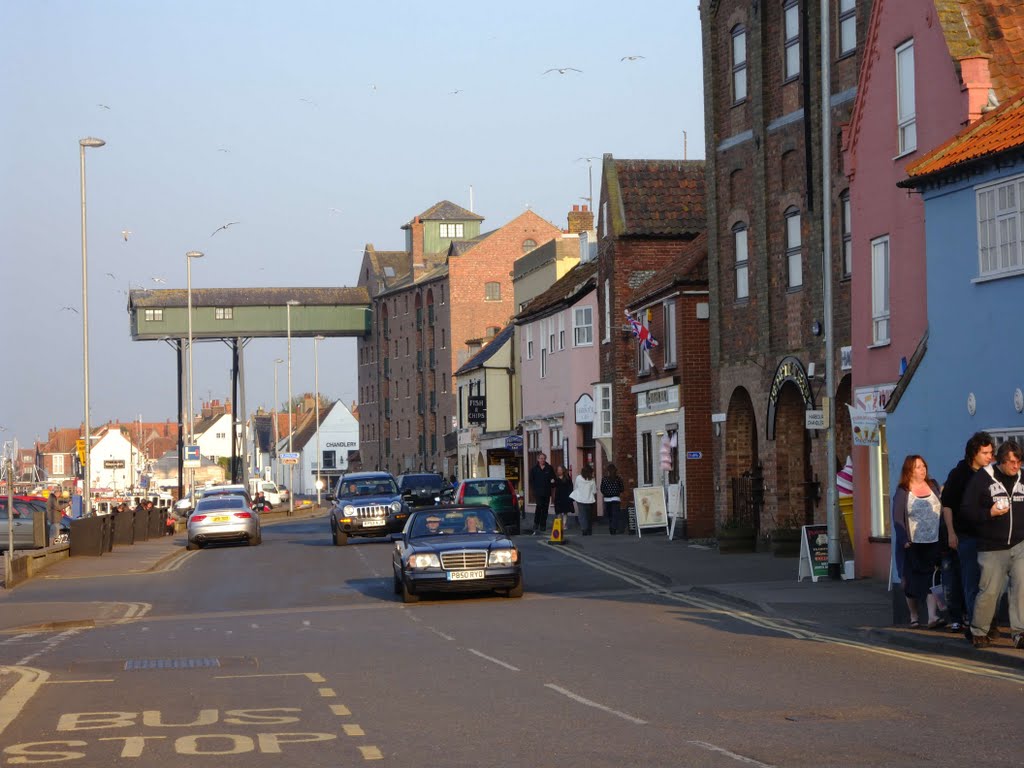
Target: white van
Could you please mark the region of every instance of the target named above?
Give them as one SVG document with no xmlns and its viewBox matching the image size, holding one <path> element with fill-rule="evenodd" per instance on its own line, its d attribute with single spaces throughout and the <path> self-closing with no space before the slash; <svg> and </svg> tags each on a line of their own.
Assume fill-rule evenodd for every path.
<svg viewBox="0 0 1024 768">
<path fill-rule="evenodd" d="M 249 486 L 250 496 L 254 498 L 260 492 L 262 492 L 268 504 L 272 507 L 280 506 L 282 502 L 280 491 L 274 482 L 255 478 L 249 478 Z"/>
</svg>

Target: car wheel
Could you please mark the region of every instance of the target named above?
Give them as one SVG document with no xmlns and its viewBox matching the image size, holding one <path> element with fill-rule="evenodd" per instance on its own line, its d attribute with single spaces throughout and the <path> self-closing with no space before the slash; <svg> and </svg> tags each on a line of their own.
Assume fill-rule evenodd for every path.
<svg viewBox="0 0 1024 768">
<path fill-rule="evenodd" d="M 398 595 L 402 593 L 402 584 L 401 580 L 397 574 L 393 574 L 393 588 L 394 594 Z"/>
<path fill-rule="evenodd" d="M 262 539 L 261 532 L 255 536 L 249 539 L 249 546 L 255 546 L 262 544 Z"/>
<path fill-rule="evenodd" d="M 524 585 L 523 580 L 521 577 L 516 587 L 512 588 L 507 591 L 507 597 L 512 598 L 519 598 L 523 597 L 524 593 Z"/>
<path fill-rule="evenodd" d="M 347 545 L 348 541 L 348 535 L 343 531 L 339 530 L 335 530 L 333 534 L 333 542 L 335 546 L 342 546 Z"/>
<path fill-rule="evenodd" d="M 186 550 L 191 551 L 197 550 L 201 547 L 199 544 L 191 540 L 187 541 Z"/>
<path fill-rule="evenodd" d="M 407 604 L 412 603 L 419 602 L 420 596 L 410 591 L 403 579 L 400 585 L 403 602 Z"/>
</svg>

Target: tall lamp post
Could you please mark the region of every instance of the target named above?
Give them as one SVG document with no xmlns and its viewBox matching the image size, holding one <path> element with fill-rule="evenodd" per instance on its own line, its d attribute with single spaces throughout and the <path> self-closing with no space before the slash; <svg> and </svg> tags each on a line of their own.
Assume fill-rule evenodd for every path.
<svg viewBox="0 0 1024 768">
<path fill-rule="evenodd" d="M 286 304 L 287 326 L 287 375 L 288 397 L 288 449 L 290 454 L 293 450 L 293 419 L 292 414 L 293 410 L 292 389 L 292 360 L 291 327 L 290 315 L 292 306 L 301 305 L 297 300 L 288 300 Z M 293 464 L 289 463 L 289 505 L 288 516 L 292 516 L 294 511 L 294 499 Z"/>
<path fill-rule="evenodd" d="M 280 485 L 280 475 L 278 455 L 279 432 L 277 416 L 278 390 L 278 365 L 285 361 L 277 357 L 274 361 L 274 400 L 272 409 L 273 425 L 273 447 L 272 456 L 275 461 L 273 468 L 274 472 L 273 480 L 276 484 Z"/>
<path fill-rule="evenodd" d="M 187 270 L 187 294 L 188 316 L 187 320 L 188 330 L 188 398 L 189 420 L 189 445 L 194 444 L 194 410 L 193 387 L 193 362 L 192 349 L 193 345 L 192 328 L 192 300 L 191 277 L 191 264 L 193 259 L 201 258 L 205 255 L 199 251 L 190 251 L 186 254 Z M 193 494 L 194 480 L 194 468 L 190 472 L 189 492 Z"/>
<path fill-rule="evenodd" d="M 105 140 L 89 137 L 80 140 L 81 235 L 82 255 L 82 308 L 83 330 L 83 367 L 84 389 L 84 437 L 83 498 L 82 515 L 88 517 L 91 513 L 90 495 L 91 449 L 91 440 L 89 378 L 88 292 L 87 261 L 86 206 L 85 148 L 100 148 L 105 145 Z M 8 494 L 13 497 L 13 490 Z"/>
<path fill-rule="evenodd" d="M 321 501 L 321 492 L 323 485 L 321 478 L 321 469 L 322 457 L 320 439 L 319 391 L 318 378 L 318 350 L 319 342 L 323 341 L 325 337 L 321 335 L 314 336 L 314 358 L 315 374 L 314 379 L 315 401 L 316 441 L 317 470 L 315 487 L 317 494 L 317 505 L 319 509 Z"/>
</svg>

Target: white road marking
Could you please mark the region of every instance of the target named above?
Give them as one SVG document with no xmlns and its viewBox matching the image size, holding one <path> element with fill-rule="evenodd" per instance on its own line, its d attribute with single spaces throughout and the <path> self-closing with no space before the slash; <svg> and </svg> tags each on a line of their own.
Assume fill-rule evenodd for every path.
<svg viewBox="0 0 1024 768">
<path fill-rule="evenodd" d="M 73 628 L 60 633 L 51 637 L 43 643 L 41 647 L 34 653 L 30 654 L 17 662 L 17 666 L 24 666 L 39 656 L 54 649 L 58 646 L 65 640 L 74 636 L 80 632 L 80 628 Z"/>
<path fill-rule="evenodd" d="M 3 645 L 9 645 L 27 641 L 39 635 L 39 632 L 31 632 L 29 633 L 24 633 L 16 635 L 2 642 Z"/>
<path fill-rule="evenodd" d="M 294 673 L 261 673 L 230 675 L 215 675 L 213 679 L 234 679 L 279 677 L 302 676 L 306 677 L 312 682 L 324 682 L 322 676 L 317 673 L 303 673 L 298 672 Z"/>
<path fill-rule="evenodd" d="M 924 655 L 882 647 L 868 643 L 796 627 L 786 622 L 717 603 L 713 600 L 675 592 L 644 577 L 579 552 L 560 547 L 551 547 L 552 551 L 571 557 L 638 587 L 645 592 L 715 614 L 733 618 L 775 632 L 787 635 L 795 639 L 833 644 L 869 653 L 983 677 L 1004 680 L 1020 685 L 1024 682 L 1024 674 L 978 662 L 952 660 L 944 657 Z"/>
<path fill-rule="evenodd" d="M 437 629 L 432 627 L 428 627 L 430 631 L 436 634 L 444 639 L 449 641 L 453 641 L 454 637 L 447 634 Z"/>
<path fill-rule="evenodd" d="M 468 651 L 473 654 L 488 661 L 512 671 L 519 672 L 520 669 L 512 665 L 471 648 L 467 648 Z"/>
<path fill-rule="evenodd" d="M 707 742 L 694 740 L 689 740 L 685 742 L 708 750 L 722 754 L 739 762 L 757 766 L 760 768 L 775 768 L 774 766 L 730 751 Z"/>
<path fill-rule="evenodd" d="M 7 674 L 17 674 L 20 678 L 0 700 L 0 735 L 17 718 L 21 711 L 42 684 L 48 680 L 49 674 L 42 670 L 26 667 L 20 666 L 8 667 L 0 666 L 0 672 Z"/>
<path fill-rule="evenodd" d="M 546 683 L 545 687 L 549 688 L 573 700 L 586 706 L 592 707 L 621 718 L 638 725 L 644 725 L 648 722 L 585 698 L 566 689 L 551 683 Z"/>
</svg>

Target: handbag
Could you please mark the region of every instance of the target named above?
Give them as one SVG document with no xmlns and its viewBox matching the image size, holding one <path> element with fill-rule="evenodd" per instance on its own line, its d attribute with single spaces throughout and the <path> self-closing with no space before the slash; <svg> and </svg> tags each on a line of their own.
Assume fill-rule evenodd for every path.
<svg viewBox="0 0 1024 768">
<path fill-rule="evenodd" d="M 941 582 L 941 576 L 939 570 L 935 569 L 933 572 L 932 584 L 930 588 L 930 592 L 935 597 L 937 606 L 939 610 L 943 611 L 947 610 L 947 605 L 945 599 L 945 592 L 943 584 Z"/>
</svg>

